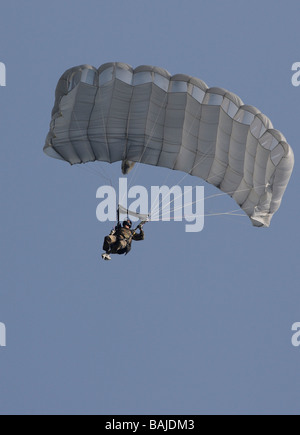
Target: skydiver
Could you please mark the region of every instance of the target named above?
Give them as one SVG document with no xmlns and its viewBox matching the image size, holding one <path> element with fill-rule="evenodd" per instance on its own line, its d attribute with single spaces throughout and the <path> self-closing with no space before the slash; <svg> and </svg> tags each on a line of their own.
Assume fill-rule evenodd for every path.
<svg viewBox="0 0 300 435">
<path fill-rule="evenodd" d="M 136 230 L 132 230 L 132 223 L 130 219 L 128 219 L 123 222 L 123 227 L 120 222 L 118 224 L 111 232 L 109 236 L 106 236 L 104 240 L 103 249 L 105 253 L 101 255 L 104 260 L 111 260 L 110 254 L 117 254 L 119 255 L 126 254 L 130 253 L 132 240 L 139 241 L 144 240 L 143 224 L 141 223 L 137 228 L 140 232 L 136 234 Z"/>
</svg>

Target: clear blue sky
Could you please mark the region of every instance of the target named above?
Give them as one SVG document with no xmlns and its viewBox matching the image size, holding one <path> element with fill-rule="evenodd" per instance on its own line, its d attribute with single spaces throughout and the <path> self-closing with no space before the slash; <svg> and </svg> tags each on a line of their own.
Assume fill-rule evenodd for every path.
<svg viewBox="0 0 300 435">
<path fill-rule="evenodd" d="M 4 0 L 1 5 L 0 26 L 0 59 L 7 67 L 7 87 L 0 88 L 1 197 L 0 256 L 0 320 L 7 326 L 7 348 L 0 348 L 0 413 L 197 414 L 279 413 L 298 414 L 300 410 L 299 349 L 291 346 L 292 324 L 300 321 L 299 256 L 299 129 L 300 89 L 291 85 L 291 65 L 299 60 L 299 1 L 177 0 L 145 0 L 29 1 Z M 287 138 L 295 152 L 296 166 L 281 208 L 274 218 L 270 229 L 254 229 L 246 217 L 208 217 L 202 234 L 185 234 L 184 223 L 155 223 L 147 225 L 145 242 L 135 245 L 131 255 L 106 263 L 100 261 L 102 238 L 111 227 L 96 220 L 96 189 L 106 181 L 86 171 L 46 157 L 42 151 L 50 120 L 55 87 L 60 76 L 67 68 L 85 63 L 97 66 L 110 61 L 121 61 L 135 66 L 146 64 L 164 67 L 173 74 L 181 72 L 201 78 L 210 86 L 224 87 L 238 94 L 244 102 L 259 107 Z M 150 167 L 137 170 L 136 182 L 147 186 L 163 183 L 167 172 Z M 206 201 L 206 212 L 233 210 L 236 204 L 228 197 Z M 115 181 L 119 175 L 119 164 L 105 169 Z M 182 175 L 173 171 L 167 180 L 170 185 L 176 185 Z M 218 192 L 205 184 L 206 196 Z M 187 178 L 185 184 L 202 182 Z"/>
</svg>

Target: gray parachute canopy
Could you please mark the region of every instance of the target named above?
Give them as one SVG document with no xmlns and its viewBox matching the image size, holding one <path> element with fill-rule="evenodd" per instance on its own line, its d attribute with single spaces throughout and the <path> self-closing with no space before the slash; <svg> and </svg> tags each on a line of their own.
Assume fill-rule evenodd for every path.
<svg viewBox="0 0 300 435">
<path fill-rule="evenodd" d="M 79 66 L 67 70 L 58 82 L 51 123 L 44 150 L 47 155 L 75 164 L 97 161 L 113 162 L 122 161 L 123 174 L 127 174 L 136 162 L 179 170 L 201 178 L 232 197 L 251 219 L 253 225 L 268 227 L 272 217 L 279 208 L 294 166 L 294 155 L 284 136 L 273 128 L 271 121 L 255 107 L 245 105 L 237 95 L 220 88 L 210 88 L 201 80 L 182 74 L 171 76 L 165 69 L 149 66 L 141 66 L 135 69 L 124 63 L 108 63 L 97 69 L 88 65 Z"/>
</svg>

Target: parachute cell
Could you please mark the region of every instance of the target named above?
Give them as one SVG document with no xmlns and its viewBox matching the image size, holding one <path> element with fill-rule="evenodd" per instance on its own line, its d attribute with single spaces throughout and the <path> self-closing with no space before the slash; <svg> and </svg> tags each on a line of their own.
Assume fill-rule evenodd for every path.
<svg viewBox="0 0 300 435">
<path fill-rule="evenodd" d="M 238 96 L 221 88 L 209 88 L 202 80 L 181 74 L 171 76 L 165 69 L 149 66 L 141 66 L 135 69 L 124 63 L 108 63 L 97 69 L 88 65 L 74 67 L 65 72 L 58 83 L 50 128 L 44 149 L 46 155 L 69 162 L 71 165 L 96 161 L 112 162 L 121 161 L 123 174 L 128 173 L 136 162 L 182 171 L 201 178 L 233 197 L 239 205 L 251 219 L 253 225 L 269 227 L 272 217 L 279 207 L 294 166 L 293 151 L 282 134 L 273 128 L 271 121 L 255 107 L 245 105 Z"/>
</svg>

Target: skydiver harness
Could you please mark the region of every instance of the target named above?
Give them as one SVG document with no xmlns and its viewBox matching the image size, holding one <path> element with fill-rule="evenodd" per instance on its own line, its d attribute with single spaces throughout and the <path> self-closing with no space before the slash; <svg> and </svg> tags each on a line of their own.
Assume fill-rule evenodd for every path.
<svg viewBox="0 0 300 435">
<path fill-rule="evenodd" d="M 141 221 L 141 222 L 135 229 L 131 231 L 131 235 L 128 237 L 127 237 L 123 234 L 118 234 L 118 229 L 121 228 L 121 223 L 119 222 L 118 221 L 116 233 L 117 241 L 126 241 L 126 245 L 123 249 L 119 250 L 118 254 L 121 255 L 125 254 L 126 256 L 131 250 L 131 246 L 132 240 L 137 230 L 139 229 L 141 230 L 147 221 Z"/>
<path fill-rule="evenodd" d="M 129 210 L 124 209 L 120 204 L 117 209 L 117 223 L 116 230 L 115 234 L 117 238 L 117 242 L 125 240 L 126 242 L 126 247 L 125 247 L 118 252 L 119 255 L 125 254 L 126 256 L 131 250 L 131 246 L 132 240 L 135 234 L 138 229 L 142 229 L 146 222 L 148 222 L 149 216 L 150 215 L 139 215 L 135 213 L 129 212 Z M 118 234 L 118 232 L 122 227 L 120 220 L 120 210 L 122 213 L 126 212 L 127 214 L 127 220 L 129 220 L 129 213 L 134 215 L 138 217 L 138 216 L 143 218 L 142 219 L 135 229 L 131 230 L 131 234 L 128 238 L 126 237 L 122 234 Z"/>
</svg>

